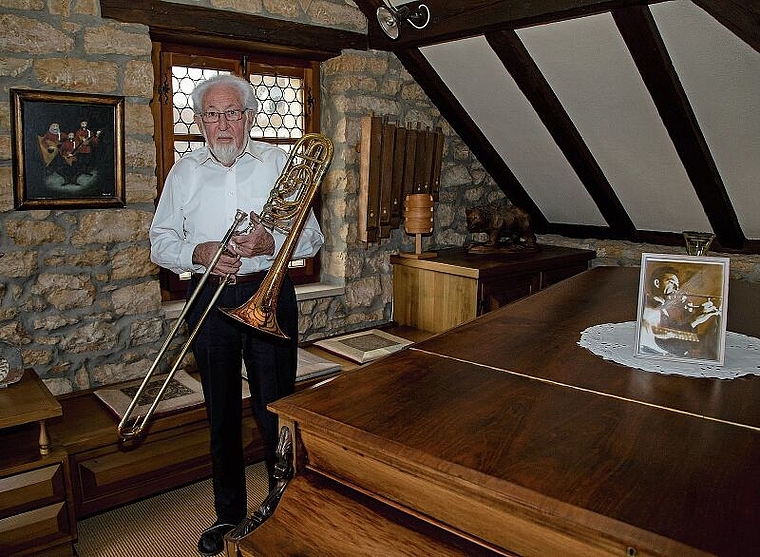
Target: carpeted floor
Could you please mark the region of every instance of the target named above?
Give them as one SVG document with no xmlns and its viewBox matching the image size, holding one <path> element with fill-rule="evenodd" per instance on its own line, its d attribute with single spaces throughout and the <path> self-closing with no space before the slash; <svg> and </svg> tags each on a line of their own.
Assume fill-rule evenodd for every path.
<svg viewBox="0 0 760 557">
<path fill-rule="evenodd" d="M 107 512 L 77 522 L 78 540 L 75 546 L 78 557 L 199 557 L 196 547 L 200 533 L 214 521 L 211 480 L 207 480 L 162 494 Z M 267 483 L 264 462 L 247 467 L 249 514 L 255 511 L 266 495 Z"/>
</svg>

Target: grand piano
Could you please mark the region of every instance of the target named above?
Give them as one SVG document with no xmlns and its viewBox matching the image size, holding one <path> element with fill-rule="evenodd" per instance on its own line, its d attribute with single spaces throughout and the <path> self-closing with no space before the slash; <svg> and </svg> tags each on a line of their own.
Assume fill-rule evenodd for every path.
<svg viewBox="0 0 760 557">
<path fill-rule="evenodd" d="M 638 268 L 596 267 L 534 295 L 320 385 L 281 400 L 271 406 L 293 440 L 294 473 L 272 515 L 243 537 L 227 539 L 227 556 L 282 555 L 353 555 L 688 556 L 696 555 L 745 556 L 760 554 L 760 352 L 752 374 L 731 380 L 696 378 L 647 372 L 604 360 L 577 344 L 582 330 L 597 324 L 634 321 L 637 307 Z M 760 288 L 747 282 L 730 282 L 728 330 L 760 338 Z"/>
</svg>

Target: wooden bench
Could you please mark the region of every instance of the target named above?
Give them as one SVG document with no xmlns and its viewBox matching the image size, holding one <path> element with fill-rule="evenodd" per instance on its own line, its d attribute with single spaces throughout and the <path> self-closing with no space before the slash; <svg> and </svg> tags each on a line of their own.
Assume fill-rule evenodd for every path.
<svg viewBox="0 0 760 557">
<path fill-rule="evenodd" d="M 209 438 L 205 407 L 201 404 L 168 414 L 155 416 L 146 435 L 140 442 L 132 446 L 121 443 L 116 431 L 117 419 L 90 389 L 58 397 L 64 415 L 50 421 L 50 432 L 54 446 L 67 452 L 68 456 L 76 519 L 80 519 L 146 497 L 210 477 L 211 473 L 211 460 L 208 452 Z M 249 404 L 243 403 L 243 440 L 246 463 L 250 465 L 264 458 L 263 442 L 258 432 Z M 357 364 L 312 345 L 305 345 L 305 350 L 342 365 L 343 370 L 355 368 Z M 431 335 L 408 327 L 387 330 L 393 333 L 416 341 Z M 296 390 L 307 388 L 327 378 L 323 376 L 296 383 Z"/>
</svg>

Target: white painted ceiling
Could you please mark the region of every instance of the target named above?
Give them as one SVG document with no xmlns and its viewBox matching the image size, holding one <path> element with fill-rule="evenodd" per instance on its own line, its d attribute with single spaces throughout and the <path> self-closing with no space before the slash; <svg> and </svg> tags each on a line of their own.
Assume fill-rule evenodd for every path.
<svg viewBox="0 0 760 557">
<path fill-rule="evenodd" d="M 666 232 L 689 230 L 708 231 L 712 229 L 683 165 L 632 58 L 609 12 L 516 30 L 518 36 L 558 98 L 638 230 Z M 760 54 L 690 0 L 677 0 L 650 5 L 652 15 L 713 157 L 746 239 L 760 239 Z M 424 56 L 550 222 L 596 226 L 607 225 L 593 200 L 533 109 L 483 35 L 419 48 Z"/>
</svg>

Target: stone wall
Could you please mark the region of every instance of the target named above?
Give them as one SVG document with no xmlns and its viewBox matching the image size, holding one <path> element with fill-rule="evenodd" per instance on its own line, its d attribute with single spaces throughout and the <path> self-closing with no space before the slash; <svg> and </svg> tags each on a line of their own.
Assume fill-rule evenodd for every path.
<svg viewBox="0 0 760 557">
<path fill-rule="evenodd" d="M 35 369 L 56 394 L 144 374 L 163 335 L 164 324 L 156 267 L 150 262 L 147 229 L 152 217 L 156 189 L 153 120 L 149 104 L 152 94 L 151 42 L 145 27 L 118 24 L 100 19 L 97 0 L 1 0 L 0 9 L 0 249 L 7 254 L 0 259 L 0 337 L 21 347 L 25 363 Z M 125 183 L 127 207 L 115 209 L 45 210 L 15 211 L 13 195 L 10 88 L 116 95 L 125 97 Z"/>
<path fill-rule="evenodd" d="M 302 302 L 301 333 L 307 340 L 385 323 L 392 319 L 392 270 L 388 256 L 399 251 L 414 251 L 414 238 L 400 229 L 392 230 L 391 237 L 366 246 L 358 238 L 359 145 L 361 137 L 361 118 L 371 113 L 395 115 L 400 125 L 417 124 L 432 129 L 440 125 L 445 135 L 439 199 L 434 212 L 434 234 L 423 238 L 423 249 L 462 245 L 469 238 L 465 225 L 464 208 L 505 197 L 462 141 L 454 132 L 394 55 L 387 52 L 345 51 L 341 56 L 327 61 L 321 66 L 323 89 L 322 128 L 336 143 L 335 157 L 322 187 L 324 206 L 322 221 L 326 242 L 323 251 L 322 276 L 328 282 L 345 285 L 346 295 L 323 300 Z"/>
<path fill-rule="evenodd" d="M 607 265 L 616 266 L 640 266 L 642 253 L 672 254 L 682 255 L 686 254 L 685 246 L 666 246 L 617 240 L 575 239 L 554 235 L 537 235 L 540 243 L 594 250 L 598 257 L 592 262 L 593 266 Z M 739 255 L 710 251 L 708 256 L 730 257 L 729 269 L 731 278 L 751 282 L 760 282 L 760 255 Z"/>
<path fill-rule="evenodd" d="M 0 261 L 0 338 L 21 347 L 26 364 L 34 368 L 56 395 L 144 376 L 171 325 L 162 312 L 157 268 L 149 261 L 148 231 L 156 190 L 153 120 L 150 108 L 153 84 L 148 28 L 101 19 L 97 0 L 0 0 L 0 252 L 7 253 Z M 465 238 L 463 206 L 502 196 L 485 172 L 392 54 L 373 52 L 348 52 L 323 64 L 323 131 L 336 141 L 336 156 L 323 186 L 325 242 L 322 273 L 328 282 L 345 286 L 345 295 L 300 302 L 302 341 L 386 323 L 391 317 L 392 280 L 389 255 L 401 249 L 412 251 L 412 239 L 400 230 L 376 245 L 364 246 L 357 239 L 357 208 L 360 119 L 371 112 L 398 115 L 400 120 L 443 127 L 446 138 L 441 200 L 436 209 L 436 233 L 425 245 L 461 244 Z M 116 95 L 125 97 L 126 208 L 115 209 L 14 211 L 11 135 L 10 88 Z M 352 3 L 339 0 L 236 2 L 218 0 L 192 3 L 305 22 L 360 31 L 366 29 L 366 20 Z"/>
</svg>

